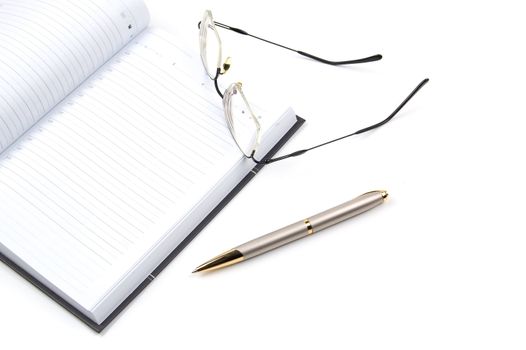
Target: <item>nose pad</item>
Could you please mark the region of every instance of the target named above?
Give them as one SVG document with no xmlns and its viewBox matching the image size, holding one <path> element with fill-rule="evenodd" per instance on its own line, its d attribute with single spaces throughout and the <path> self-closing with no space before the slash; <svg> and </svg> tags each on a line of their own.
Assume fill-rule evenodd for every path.
<svg viewBox="0 0 526 350">
<path fill-rule="evenodd" d="M 231 57 L 228 57 L 223 64 L 221 74 L 224 74 L 230 69 L 231 65 Z"/>
<path fill-rule="evenodd" d="M 242 83 L 240 82 L 238 82 L 234 85 L 238 85 L 233 89 L 233 93 L 234 95 L 238 94 L 239 90 L 238 87 L 241 88 L 242 88 Z"/>
</svg>

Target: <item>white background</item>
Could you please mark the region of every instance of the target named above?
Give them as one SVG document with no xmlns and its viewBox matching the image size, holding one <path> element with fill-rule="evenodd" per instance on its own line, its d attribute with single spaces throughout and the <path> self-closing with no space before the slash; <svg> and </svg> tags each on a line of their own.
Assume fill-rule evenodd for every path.
<svg viewBox="0 0 526 350">
<path fill-rule="evenodd" d="M 221 31 L 225 53 L 233 58 L 233 67 L 222 82 L 242 79 L 247 94 L 264 103 L 282 99 L 309 122 L 285 149 L 292 151 L 384 119 L 425 76 L 432 80 L 392 123 L 372 133 L 344 141 L 291 160 L 273 164 L 260 173 L 102 335 L 96 334 L 4 265 L 0 265 L 0 339 L 2 348 L 127 349 L 139 348 L 172 349 L 270 348 L 443 349 L 524 349 L 526 345 L 526 243 L 524 169 L 525 78 L 524 11 L 520 10 L 521 1 L 312 1 L 220 1 L 183 1 L 147 0 L 154 24 L 178 35 L 197 49 L 197 23 L 206 7 L 212 10 L 216 20 L 327 58 L 348 59 L 383 53 L 381 62 L 345 68 L 325 67 L 296 55 L 235 34 Z M 223 250 L 374 189 L 387 189 L 392 197 L 382 207 L 309 238 L 231 268 L 205 275 L 191 275 L 192 268 Z"/>
</svg>

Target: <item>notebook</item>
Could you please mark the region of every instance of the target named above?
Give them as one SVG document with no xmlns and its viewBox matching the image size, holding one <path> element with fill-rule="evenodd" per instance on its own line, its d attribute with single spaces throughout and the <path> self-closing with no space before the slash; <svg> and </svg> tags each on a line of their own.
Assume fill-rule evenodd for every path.
<svg viewBox="0 0 526 350">
<path fill-rule="evenodd" d="M 157 29 L 148 28 L 149 18 L 147 9 L 142 0 L 1 0 L 0 5 L 0 258 L 6 263 L 96 331 L 102 331 L 261 168 L 242 156 L 227 128 L 221 102 L 203 68 L 197 52 L 197 32 L 195 47 L 185 47 L 175 38 Z M 259 153 L 268 156 L 273 155 L 304 121 L 290 109 L 257 111 L 261 116 L 263 135 Z"/>
</svg>

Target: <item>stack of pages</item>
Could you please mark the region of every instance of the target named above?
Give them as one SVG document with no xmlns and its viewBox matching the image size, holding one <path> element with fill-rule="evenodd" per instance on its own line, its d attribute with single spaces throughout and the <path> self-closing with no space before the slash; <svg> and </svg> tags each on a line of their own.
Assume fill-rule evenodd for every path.
<svg viewBox="0 0 526 350">
<path fill-rule="evenodd" d="M 211 218 L 258 170 L 252 160 L 246 159 L 235 145 L 225 123 L 221 102 L 203 69 L 195 48 L 182 48 L 179 41 L 161 31 L 148 28 L 149 14 L 141 0 L 2 0 L 0 4 L 0 258 L 96 330 L 101 330 Z M 274 153 L 302 122 L 289 110 L 263 114 L 263 135 L 260 154 Z"/>
</svg>

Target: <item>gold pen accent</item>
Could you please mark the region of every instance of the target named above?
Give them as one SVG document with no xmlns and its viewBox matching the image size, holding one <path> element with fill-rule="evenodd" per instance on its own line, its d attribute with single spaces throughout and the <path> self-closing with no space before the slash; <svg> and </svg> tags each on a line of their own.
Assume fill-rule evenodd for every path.
<svg viewBox="0 0 526 350">
<path fill-rule="evenodd" d="M 306 223 L 307 228 L 307 232 L 309 235 L 314 233 L 313 227 L 312 226 L 309 220 L 310 219 L 305 219 L 307 220 L 304 220 L 305 225 Z"/>
<path fill-rule="evenodd" d="M 367 211 L 383 203 L 389 195 L 386 191 L 374 191 L 366 193 L 340 205 L 290 225 L 247 242 L 213 258 L 196 268 L 192 273 L 203 271 L 215 270 L 224 267 L 232 265 L 259 255 L 294 241 L 312 234 Z"/>
<path fill-rule="evenodd" d="M 191 273 L 210 270 L 209 271 L 217 269 L 235 264 L 244 260 L 244 256 L 237 250 L 232 249 L 228 251 L 213 258 L 199 266 Z"/>
</svg>

